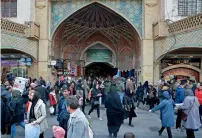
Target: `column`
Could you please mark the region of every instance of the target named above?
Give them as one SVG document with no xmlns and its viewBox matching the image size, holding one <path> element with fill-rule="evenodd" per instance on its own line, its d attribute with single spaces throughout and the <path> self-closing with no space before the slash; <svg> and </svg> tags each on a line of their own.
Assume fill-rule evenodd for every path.
<svg viewBox="0 0 202 138">
<path fill-rule="evenodd" d="M 201 59 L 201 68 L 200 66 L 201 72 L 198 74 L 200 75 L 200 79 L 199 79 L 201 83 L 202 81 L 202 57 Z"/>
<path fill-rule="evenodd" d="M 142 61 L 141 70 L 142 82 L 147 81 L 148 81 L 151 83 L 153 83 L 153 71 L 154 53 L 154 45 L 153 34 L 153 30 L 152 25 L 153 23 L 158 21 L 158 4 L 157 0 L 145 0 L 143 3 L 143 32 L 142 49 Z"/>
<path fill-rule="evenodd" d="M 39 44 L 38 61 L 38 66 L 39 76 L 41 76 L 46 80 L 50 79 L 49 76 L 51 75 L 51 71 L 52 70 L 48 69 L 49 55 L 49 49 L 51 45 L 50 39 L 49 36 L 49 21 L 50 19 L 49 14 L 50 2 L 49 0 L 45 0 L 42 2 L 37 2 L 37 0 L 35 6 L 36 4 L 35 14 L 36 22 L 40 24 L 40 35 Z"/>
</svg>

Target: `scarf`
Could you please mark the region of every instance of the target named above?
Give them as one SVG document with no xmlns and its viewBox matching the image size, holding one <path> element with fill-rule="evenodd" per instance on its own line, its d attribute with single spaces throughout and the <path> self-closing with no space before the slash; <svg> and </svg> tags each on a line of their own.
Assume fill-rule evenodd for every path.
<svg viewBox="0 0 202 138">
<path fill-rule="evenodd" d="M 29 122 L 30 123 L 34 121 L 35 119 L 36 121 L 36 118 L 34 112 L 34 108 L 37 103 L 39 99 L 35 94 L 32 100 L 31 99 L 32 104 L 30 109 Z M 34 119 L 34 120 L 33 121 L 33 119 Z"/>
</svg>

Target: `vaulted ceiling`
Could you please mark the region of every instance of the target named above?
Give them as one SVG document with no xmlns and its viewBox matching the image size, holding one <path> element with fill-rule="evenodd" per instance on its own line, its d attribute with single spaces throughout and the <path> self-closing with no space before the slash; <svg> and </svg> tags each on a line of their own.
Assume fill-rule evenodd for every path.
<svg viewBox="0 0 202 138">
<path fill-rule="evenodd" d="M 136 31 L 129 22 L 119 15 L 113 11 L 102 5 L 98 3 L 93 3 L 81 9 L 73 14 L 61 23 L 61 24 L 56 31 L 53 38 L 53 45 L 57 47 L 65 47 L 72 44 L 73 41 L 76 45 L 81 45 L 91 37 L 98 32 L 106 37 L 102 39 L 108 39 L 111 43 L 111 44 L 115 46 L 119 46 L 121 38 L 122 39 L 124 39 L 126 45 L 132 49 L 134 49 L 138 48 L 139 44 L 139 37 L 137 32 Z"/>
</svg>

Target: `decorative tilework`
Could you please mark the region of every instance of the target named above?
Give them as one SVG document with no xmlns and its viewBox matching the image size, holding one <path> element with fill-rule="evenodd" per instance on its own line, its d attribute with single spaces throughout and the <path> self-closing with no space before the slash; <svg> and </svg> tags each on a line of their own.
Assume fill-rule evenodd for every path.
<svg viewBox="0 0 202 138">
<path fill-rule="evenodd" d="M 2 33 L 1 36 L 1 49 L 14 49 L 19 50 L 28 54 L 32 56 L 37 60 L 38 56 L 38 41 L 32 40 L 22 36 L 18 36 L 13 34 Z"/>
<path fill-rule="evenodd" d="M 170 51 L 172 51 L 180 48 L 191 47 L 202 48 L 202 38 L 201 40 L 202 32 L 202 28 L 197 30 L 196 30 L 189 32 L 188 32 L 181 34 L 176 35 L 176 43 Z M 171 35 L 170 37 L 166 37 L 165 39 L 157 40 L 154 42 L 155 46 L 155 60 L 157 60 L 157 59 L 168 51 L 174 43 L 174 39 Z"/>
<path fill-rule="evenodd" d="M 141 38 L 142 35 L 142 0 L 109 0 L 111 1 L 105 0 L 97 0 L 99 3 L 111 9 L 122 16 L 132 24 L 138 33 Z M 94 0 L 65 0 L 61 1 L 52 1 L 51 6 L 51 27 L 50 25 L 51 30 L 51 34 L 52 36 L 55 30 L 59 25 L 62 21 L 72 14 L 85 6 L 89 5 L 89 4 L 93 3 Z"/>
</svg>

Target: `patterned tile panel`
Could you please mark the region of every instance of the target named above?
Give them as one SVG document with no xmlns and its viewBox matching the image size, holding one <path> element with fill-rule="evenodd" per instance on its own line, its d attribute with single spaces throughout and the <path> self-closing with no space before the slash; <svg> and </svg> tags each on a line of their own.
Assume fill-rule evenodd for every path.
<svg viewBox="0 0 202 138">
<path fill-rule="evenodd" d="M 171 36 L 164 39 L 159 40 L 155 40 L 154 45 L 155 43 L 155 49 L 154 47 L 155 53 L 155 60 L 156 60 L 161 56 L 166 53 L 172 47 L 171 51 L 181 48 L 186 47 L 197 47 L 202 48 L 202 27 L 201 29 L 195 30 L 181 34 L 176 35 L 176 43 L 173 47 L 174 41 L 174 37 Z"/>
<path fill-rule="evenodd" d="M 1 49 L 14 49 L 19 50 L 28 54 L 32 56 L 37 60 L 38 56 L 38 41 L 32 40 L 22 36 L 18 36 L 13 34 L 2 33 L 1 36 Z"/>
<path fill-rule="evenodd" d="M 100 3 L 111 9 L 122 16 L 126 19 L 133 25 L 140 36 L 141 38 L 142 34 L 142 0 L 96 0 Z M 83 7 L 88 5 L 92 3 L 95 0 L 65 0 L 61 1 L 52 1 L 51 4 L 51 27 L 50 25 L 51 30 L 51 34 L 52 36 L 55 30 L 62 21 L 69 16 Z"/>
</svg>

